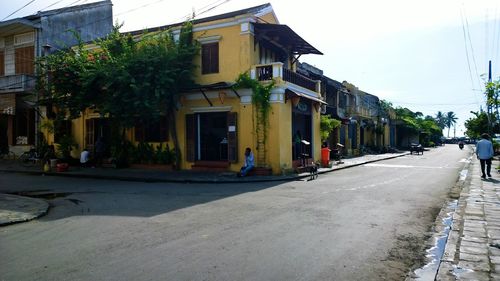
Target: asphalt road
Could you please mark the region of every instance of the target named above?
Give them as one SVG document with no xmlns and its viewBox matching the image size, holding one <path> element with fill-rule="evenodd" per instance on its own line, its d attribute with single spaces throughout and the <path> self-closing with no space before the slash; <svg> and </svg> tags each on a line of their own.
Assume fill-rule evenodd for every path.
<svg viewBox="0 0 500 281">
<path fill-rule="evenodd" d="M 317 180 L 282 183 L 264 183 L 229 185 L 160 184 L 34 176 L 15 174 L 0 174 L 0 192 L 39 191 L 43 193 L 66 193 L 49 201 L 52 206 L 48 215 L 35 221 L 0 228 L 0 280 L 403 280 L 411 267 L 423 262 L 422 258 L 431 227 L 440 208 L 447 202 L 448 192 L 457 180 L 469 152 L 468 148 L 460 151 L 455 144 L 427 151 L 424 155 L 411 155 L 320 175 Z"/>
</svg>

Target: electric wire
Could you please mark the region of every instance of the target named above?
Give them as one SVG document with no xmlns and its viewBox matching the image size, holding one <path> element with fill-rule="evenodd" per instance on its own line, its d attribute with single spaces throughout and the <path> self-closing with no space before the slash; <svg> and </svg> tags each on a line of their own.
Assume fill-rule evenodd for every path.
<svg viewBox="0 0 500 281">
<path fill-rule="evenodd" d="M 230 2 L 231 0 L 218 0 L 210 4 L 205 6 L 199 9 L 202 10 L 198 15 L 200 15 L 219 7 L 224 4 Z M 166 0 L 158 0 L 158 1 L 143 5 L 137 7 L 115 15 L 115 16 L 124 14 L 132 12 L 141 9 L 150 5 L 164 1 Z M 9 88 L 26 82 L 29 81 L 37 79 L 38 76 L 35 74 L 33 74 L 33 77 L 29 77 L 26 81 L 17 82 L 4 86 L 4 88 Z M 97 23 L 101 21 L 107 20 L 111 17 L 108 16 L 86 24 L 79 26 L 76 27 L 77 29 L 91 24 Z M 83 0 L 78 0 L 74 2 L 72 3 L 76 3 L 81 1 Z M 142 38 L 138 41 L 144 40 L 147 38 Z M 207 9 L 203 11 L 204 8 L 208 8 Z M 89 0 L 85 0 L 86 3 Z M 62 13 L 64 11 L 62 11 L 58 13 Z M 172 22 L 173 25 L 176 22 Z M 222 2 L 220 3 L 217 2 Z"/>
<path fill-rule="evenodd" d="M 32 0 L 23 6 L 19 8 L 7 16 L 2 19 L 1 21 L 3 21 L 15 14 L 29 5 L 36 1 L 37 0 Z"/>
<path fill-rule="evenodd" d="M 467 42 L 467 36 L 465 28 L 463 12 L 461 8 L 460 12 L 461 14 L 462 30 L 463 32 L 464 46 L 468 68 L 469 74 L 471 80 L 471 84 L 473 89 L 475 88 L 475 85 L 472 73 L 471 65 L 469 57 Z M 477 101 L 477 97 L 476 93 L 473 92 L 475 100 Z"/>
<path fill-rule="evenodd" d="M 41 11 L 43 11 L 53 6 L 58 4 L 63 1 L 65 0 L 59 0 L 55 2 L 54 2 L 48 6 L 45 7 L 40 10 Z"/>
<path fill-rule="evenodd" d="M 466 28 L 469 45 L 470 45 L 471 53 L 472 60 L 474 64 L 474 67 L 476 75 L 475 77 L 477 78 L 480 88 L 483 88 L 483 85 L 481 84 L 480 77 L 478 70 L 476 61 L 475 56 L 474 50 L 470 33 L 470 30 L 467 15 L 465 8 L 465 4 L 464 6 L 462 2 L 463 12 L 463 13 L 465 20 Z"/>
</svg>

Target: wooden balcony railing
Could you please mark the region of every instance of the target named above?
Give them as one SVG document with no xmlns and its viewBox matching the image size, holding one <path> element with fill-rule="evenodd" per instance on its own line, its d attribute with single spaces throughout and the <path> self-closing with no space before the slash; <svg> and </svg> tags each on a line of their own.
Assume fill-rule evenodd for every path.
<svg viewBox="0 0 500 281">
<path fill-rule="evenodd" d="M 316 91 L 316 81 L 310 79 L 306 77 L 292 71 L 288 69 L 283 69 L 283 79 L 288 82 L 295 84 L 312 91 Z"/>
<path fill-rule="evenodd" d="M 283 63 L 277 62 L 271 64 L 265 65 L 261 65 L 255 66 L 254 71 L 256 72 L 252 73 L 252 78 L 256 79 L 259 81 L 267 81 L 280 78 L 284 81 L 294 84 L 317 93 L 320 89 L 319 85 L 319 81 L 312 80 L 300 74 L 294 72 L 290 70 L 283 67 Z"/>
</svg>

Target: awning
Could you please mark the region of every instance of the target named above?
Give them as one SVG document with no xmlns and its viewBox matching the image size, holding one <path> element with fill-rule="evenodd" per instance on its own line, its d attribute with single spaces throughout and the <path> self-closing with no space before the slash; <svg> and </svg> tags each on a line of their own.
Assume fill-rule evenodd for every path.
<svg viewBox="0 0 500 281">
<path fill-rule="evenodd" d="M 306 93 L 301 93 L 297 91 L 293 91 L 289 89 L 285 89 L 285 94 L 287 98 L 291 98 L 295 96 L 297 96 L 305 98 L 317 103 L 322 104 L 327 104 L 326 102 L 317 97 L 314 97 L 310 95 L 304 94 Z"/>
<path fill-rule="evenodd" d="M 275 42 L 284 47 L 289 48 L 292 53 L 297 55 L 308 54 L 314 54 L 323 55 L 323 53 L 316 49 L 297 34 L 289 27 L 287 25 L 271 24 L 257 23 L 253 23 L 254 27 L 254 32 L 257 38 L 264 38 L 272 42 Z"/>
<path fill-rule="evenodd" d="M 223 82 L 219 82 L 217 83 L 205 85 L 195 85 L 189 88 L 182 90 L 189 92 L 197 92 L 197 91 L 201 92 L 207 102 L 208 102 L 210 106 L 213 106 L 213 104 L 208 97 L 205 92 L 205 91 L 214 90 L 231 89 L 239 99 L 240 95 L 237 92 L 233 87 L 236 83 Z M 220 96 L 219 96 L 219 98 L 224 98 Z"/>
</svg>

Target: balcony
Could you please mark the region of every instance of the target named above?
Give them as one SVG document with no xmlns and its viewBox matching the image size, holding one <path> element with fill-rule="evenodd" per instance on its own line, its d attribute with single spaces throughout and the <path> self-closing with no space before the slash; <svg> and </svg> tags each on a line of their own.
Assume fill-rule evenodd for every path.
<svg viewBox="0 0 500 281">
<path fill-rule="evenodd" d="M 281 82 L 285 82 L 290 83 L 296 85 L 313 92 L 318 93 L 320 92 L 320 81 L 313 80 L 300 74 L 294 72 L 290 70 L 283 67 L 283 63 L 279 62 L 269 63 L 271 64 L 261 65 L 256 65 L 252 67 L 251 74 L 251 78 L 255 79 L 259 81 L 266 81 L 275 80 L 278 84 Z"/>
<path fill-rule="evenodd" d="M 34 75 L 18 74 L 20 75 L 14 75 L 4 76 L 0 77 L 0 93 L 26 92 L 33 92 L 35 89 L 36 79 Z"/>
</svg>

